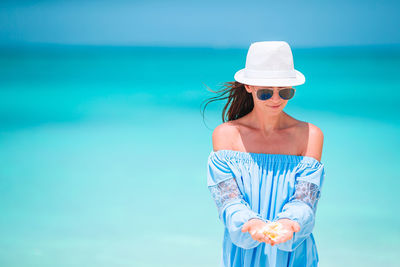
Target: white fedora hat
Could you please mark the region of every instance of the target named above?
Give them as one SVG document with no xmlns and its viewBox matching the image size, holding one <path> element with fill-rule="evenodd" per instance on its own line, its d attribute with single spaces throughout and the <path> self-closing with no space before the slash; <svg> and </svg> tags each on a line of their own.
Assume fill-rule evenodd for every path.
<svg viewBox="0 0 400 267">
<path fill-rule="evenodd" d="M 288 43 L 283 41 L 263 41 L 261 42 L 253 42 L 250 46 L 247 54 L 245 68 L 241 69 L 234 74 L 234 79 L 239 82 L 245 84 L 257 86 L 291 86 L 300 85 L 305 83 L 305 78 L 302 73 L 294 69 L 293 57 L 291 49 Z"/>
</svg>

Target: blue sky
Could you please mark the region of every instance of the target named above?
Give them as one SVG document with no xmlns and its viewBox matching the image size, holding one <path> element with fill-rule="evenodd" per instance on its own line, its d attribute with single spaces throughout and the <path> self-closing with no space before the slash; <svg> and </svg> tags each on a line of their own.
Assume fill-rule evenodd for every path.
<svg viewBox="0 0 400 267">
<path fill-rule="evenodd" d="M 400 9 L 400 1 L 343 0 L 327 1 L 322 0 L 296 1 L 246 1 L 226 0 L 214 1 L 206 0 L 198 1 L 166 0 L 162 1 L 76 0 L 63 1 L 59 0 L 35 0 L 19 1 L 2 0 L 0 4 L 0 45 L 38 43 L 113 45 L 189 46 L 234 47 L 247 47 L 250 42 L 264 40 L 284 40 L 297 47 L 363 45 L 400 44 L 400 23 L 398 17 Z"/>
</svg>

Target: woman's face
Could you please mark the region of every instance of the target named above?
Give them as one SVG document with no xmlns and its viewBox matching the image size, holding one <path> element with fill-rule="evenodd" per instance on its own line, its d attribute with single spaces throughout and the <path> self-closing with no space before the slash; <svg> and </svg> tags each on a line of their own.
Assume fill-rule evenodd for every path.
<svg viewBox="0 0 400 267">
<path fill-rule="evenodd" d="M 290 86 L 282 87 L 260 86 L 245 85 L 247 92 L 252 93 L 255 106 L 264 107 L 273 112 L 278 112 L 282 110 L 286 105 L 289 100 L 285 100 L 280 97 L 279 94 L 279 90 L 281 90 L 287 88 L 294 88 Z M 260 89 L 270 89 L 274 91 L 273 96 L 270 98 L 266 100 L 260 100 L 257 96 L 257 91 Z"/>
</svg>

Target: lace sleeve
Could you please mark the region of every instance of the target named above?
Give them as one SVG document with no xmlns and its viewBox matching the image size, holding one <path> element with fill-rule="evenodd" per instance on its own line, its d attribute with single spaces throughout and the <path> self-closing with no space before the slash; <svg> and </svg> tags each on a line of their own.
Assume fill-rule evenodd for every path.
<svg viewBox="0 0 400 267">
<path fill-rule="evenodd" d="M 303 202 L 307 204 L 314 212 L 315 214 L 316 210 L 318 201 L 320 199 L 321 193 L 319 186 L 311 182 L 301 180 L 296 183 L 295 188 L 295 192 L 294 194 L 289 201 L 291 201 L 295 199 Z"/>
<path fill-rule="evenodd" d="M 209 189 L 218 209 L 218 213 L 221 214 L 221 212 L 224 206 L 231 201 L 238 200 L 242 200 L 243 198 L 238 188 L 237 181 L 233 178 L 226 180 L 219 183 L 213 186 L 210 186 Z"/>
</svg>

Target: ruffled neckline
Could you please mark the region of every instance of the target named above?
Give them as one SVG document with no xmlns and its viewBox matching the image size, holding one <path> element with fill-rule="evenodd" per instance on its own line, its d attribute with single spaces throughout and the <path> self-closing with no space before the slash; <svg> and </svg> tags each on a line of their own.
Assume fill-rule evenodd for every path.
<svg viewBox="0 0 400 267">
<path fill-rule="evenodd" d="M 323 165 L 323 163 L 312 157 L 308 156 L 297 155 L 283 154 L 270 154 L 262 153 L 248 152 L 232 150 L 224 149 L 223 150 L 211 151 L 211 155 L 213 154 L 226 156 L 232 158 L 236 158 L 251 161 L 278 161 L 296 163 L 309 163 L 319 165 Z"/>
</svg>

